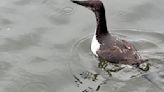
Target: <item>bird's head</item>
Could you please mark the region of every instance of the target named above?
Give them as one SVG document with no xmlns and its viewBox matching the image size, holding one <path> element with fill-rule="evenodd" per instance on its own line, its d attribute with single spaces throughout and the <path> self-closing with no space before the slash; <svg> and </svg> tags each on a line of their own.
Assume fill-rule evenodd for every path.
<svg viewBox="0 0 164 92">
<path fill-rule="evenodd" d="M 83 1 L 71 0 L 72 2 L 85 7 L 90 9 L 95 12 L 98 11 L 102 11 L 100 10 L 104 9 L 104 5 L 103 5 L 102 1 L 98 0 L 89 0 Z"/>
</svg>

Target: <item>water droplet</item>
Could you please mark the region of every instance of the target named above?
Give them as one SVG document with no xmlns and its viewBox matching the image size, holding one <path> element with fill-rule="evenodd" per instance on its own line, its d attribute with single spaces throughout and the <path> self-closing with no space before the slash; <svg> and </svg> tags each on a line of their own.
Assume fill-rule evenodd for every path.
<svg viewBox="0 0 164 92">
<path fill-rule="evenodd" d="M 62 13 L 67 14 L 72 14 L 73 12 L 73 8 L 71 7 L 64 7 L 63 10 L 64 12 Z"/>
</svg>

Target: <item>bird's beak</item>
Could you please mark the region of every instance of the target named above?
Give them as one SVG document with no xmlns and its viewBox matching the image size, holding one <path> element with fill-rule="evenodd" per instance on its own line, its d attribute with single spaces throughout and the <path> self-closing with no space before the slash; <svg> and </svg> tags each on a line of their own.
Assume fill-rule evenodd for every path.
<svg viewBox="0 0 164 92">
<path fill-rule="evenodd" d="M 70 0 L 74 3 L 77 3 L 79 1 L 74 0 Z"/>
<path fill-rule="evenodd" d="M 89 7 L 90 6 L 88 2 L 89 1 L 83 1 L 71 0 L 72 2 L 77 4 L 80 5 L 87 7 Z"/>
</svg>

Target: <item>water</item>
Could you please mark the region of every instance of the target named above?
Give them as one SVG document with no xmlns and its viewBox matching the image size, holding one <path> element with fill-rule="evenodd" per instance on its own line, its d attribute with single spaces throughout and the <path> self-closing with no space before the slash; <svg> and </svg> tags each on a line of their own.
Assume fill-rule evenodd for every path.
<svg viewBox="0 0 164 92">
<path fill-rule="evenodd" d="M 163 0 L 139 0 L 135 1 L 129 0 L 103 0 L 105 5 L 108 24 L 108 28 L 110 28 L 113 35 L 129 40 L 134 44 L 141 54 L 142 58 L 148 58 L 152 66 L 151 67 L 150 71 L 145 73 L 144 76 L 139 76 L 134 78 L 130 78 L 131 75 L 137 75 L 139 71 L 127 70 L 125 72 L 113 73 L 114 77 L 109 78 L 97 68 L 98 61 L 92 54 L 90 50 L 90 42 L 96 26 L 94 15 L 88 9 L 73 4 L 68 0 L 1 0 L 0 3 L 0 70 L 0 92 L 71 92 L 81 92 L 89 87 L 89 91 L 94 91 L 102 82 L 102 84 L 98 92 L 163 92 L 164 90 L 164 41 L 164 25 L 163 27 L 164 13 Z M 78 74 L 88 71 L 94 73 L 102 73 L 95 82 L 81 78 Z M 75 80 L 74 76 L 77 76 L 83 83 L 78 86 Z"/>
</svg>

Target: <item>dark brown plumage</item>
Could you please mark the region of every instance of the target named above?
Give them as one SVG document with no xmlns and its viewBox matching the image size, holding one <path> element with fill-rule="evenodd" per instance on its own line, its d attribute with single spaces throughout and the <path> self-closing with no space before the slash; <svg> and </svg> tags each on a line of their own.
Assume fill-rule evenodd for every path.
<svg viewBox="0 0 164 92">
<path fill-rule="evenodd" d="M 133 45 L 127 41 L 123 40 L 121 40 L 111 35 L 112 34 L 108 31 L 106 23 L 105 11 L 103 3 L 99 0 L 95 0 L 79 1 L 71 0 L 75 3 L 81 5 L 88 8 L 94 12 L 96 17 L 97 25 L 96 34 L 95 32 L 96 38 L 96 39 L 100 45 L 100 46 L 96 51 L 97 56 L 100 58 L 104 59 L 110 62 L 111 63 L 120 64 L 124 64 L 140 66 L 138 65 L 144 62 L 143 61 L 140 57 L 137 51 Z"/>
</svg>

